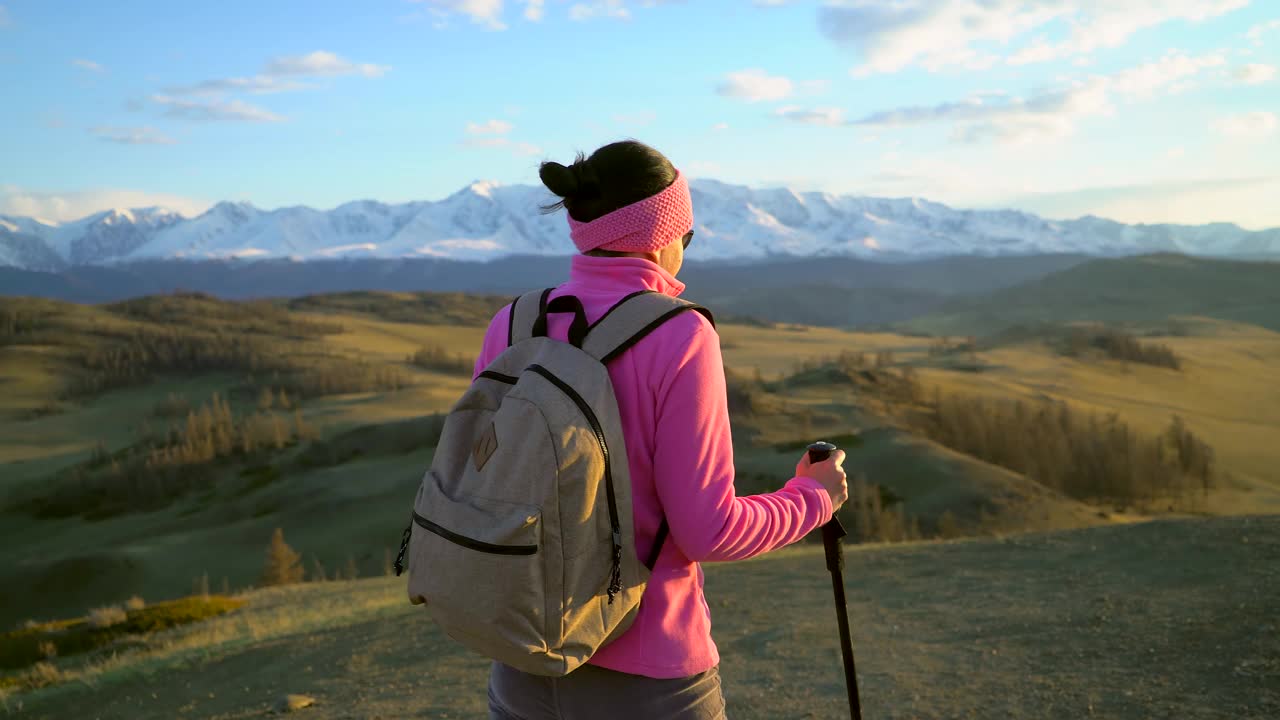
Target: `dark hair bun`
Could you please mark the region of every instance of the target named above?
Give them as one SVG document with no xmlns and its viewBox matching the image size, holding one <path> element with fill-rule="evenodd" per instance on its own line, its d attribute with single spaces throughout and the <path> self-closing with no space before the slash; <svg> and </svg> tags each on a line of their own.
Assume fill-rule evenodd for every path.
<svg viewBox="0 0 1280 720">
<path fill-rule="evenodd" d="M 555 162 L 543 162 L 540 167 L 539 175 L 542 182 L 551 192 L 560 197 L 564 198 L 573 196 L 579 191 L 579 185 L 578 174 L 571 168 Z"/>
<path fill-rule="evenodd" d="M 626 140 L 605 145 L 593 152 L 590 158 L 578 151 L 574 162 L 568 166 L 548 161 L 540 164 L 539 177 L 549 190 L 560 198 L 557 202 L 540 206 L 545 214 L 562 208 L 568 211 L 571 218 L 580 222 L 589 222 L 608 213 L 659 193 L 674 181 L 677 173 L 667 158 L 656 150 L 635 140 Z"/>
</svg>

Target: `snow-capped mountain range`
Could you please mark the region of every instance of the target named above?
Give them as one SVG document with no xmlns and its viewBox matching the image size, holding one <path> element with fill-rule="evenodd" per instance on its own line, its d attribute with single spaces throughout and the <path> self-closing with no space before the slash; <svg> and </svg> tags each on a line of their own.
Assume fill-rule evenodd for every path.
<svg viewBox="0 0 1280 720">
<path fill-rule="evenodd" d="M 574 252 L 563 212 L 542 215 L 537 206 L 556 200 L 543 187 L 475 182 L 441 201 L 392 204 L 358 200 L 324 212 L 301 206 L 266 211 L 245 203 L 221 202 L 193 219 L 162 208 L 109 210 L 67 224 L 0 215 L 0 264 L 35 270 L 59 270 L 69 266 L 112 264 L 154 259 L 277 258 L 312 260 L 352 257 L 371 258 L 433 257 L 460 260 L 486 260 L 513 255 L 564 255 Z M 689 251 L 690 260 L 759 259 L 775 255 L 810 256 L 852 256 L 893 261 L 953 255 L 1019 255 L 1067 253 L 1107 256 L 1162 252 L 1221 257 L 1280 256 L 1280 229 L 1249 231 L 1225 222 L 1201 226 L 1129 225 L 1091 216 L 1069 221 L 1054 221 L 1014 210 L 959 210 L 922 199 L 890 199 L 775 189 L 755 189 L 704 179 L 691 182 L 697 235 Z"/>
</svg>

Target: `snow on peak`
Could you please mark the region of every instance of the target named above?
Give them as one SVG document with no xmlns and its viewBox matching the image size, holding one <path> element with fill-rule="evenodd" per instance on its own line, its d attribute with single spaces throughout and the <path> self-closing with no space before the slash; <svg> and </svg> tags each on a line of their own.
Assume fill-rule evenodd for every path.
<svg viewBox="0 0 1280 720">
<path fill-rule="evenodd" d="M 492 190 L 502 186 L 498 183 L 493 181 L 477 180 L 471 183 L 467 189 L 477 195 L 488 198 L 492 198 Z"/>
<path fill-rule="evenodd" d="M 0 220 L 0 263 L 46 267 L 58 258 L 69 264 L 98 264 L 160 258 L 286 258 L 296 261 L 357 256 L 379 258 L 432 257 L 464 260 L 487 260 L 510 255 L 567 255 L 575 252 L 563 214 L 538 212 L 553 196 L 541 185 L 505 185 L 478 179 L 441 200 L 387 204 L 372 200 L 351 201 L 326 212 L 300 206 L 262 210 L 245 201 L 222 201 L 193 219 L 163 208 L 115 209 L 57 225 L 9 215 Z M 698 240 L 689 249 L 693 260 L 764 258 L 781 254 L 810 257 L 843 255 L 903 259 L 963 254 L 993 255 L 1055 253 L 1110 255 L 1168 251 L 1223 256 L 1280 254 L 1280 229 L 1253 233 L 1225 223 L 1193 227 L 1169 225 L 1127 225 L 1095 217 L 1051 221 L 1017 210 L 958 210 L 921 198 L 884 198 L 795 191 L 786 187 L 759 189 L 701 178 L 691 181 Z M 45 250 L 30 250 L 31 239 L 14 236 L 35 236 Z"/>
</svg>

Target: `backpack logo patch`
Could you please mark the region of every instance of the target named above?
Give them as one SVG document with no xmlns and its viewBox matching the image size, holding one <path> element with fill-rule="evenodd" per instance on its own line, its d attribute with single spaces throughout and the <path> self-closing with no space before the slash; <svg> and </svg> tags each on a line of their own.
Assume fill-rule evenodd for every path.
<svg viewBox="0 0 1280 720">
<path fill-rule="evenodd" d="M 473 460 L 477 471 L 481 471 L 498 447 L 498 441 L 496 435 L 496 429 L 492 421 L 489 427 L 477 442 L 473 449 Z"/>
</svg>

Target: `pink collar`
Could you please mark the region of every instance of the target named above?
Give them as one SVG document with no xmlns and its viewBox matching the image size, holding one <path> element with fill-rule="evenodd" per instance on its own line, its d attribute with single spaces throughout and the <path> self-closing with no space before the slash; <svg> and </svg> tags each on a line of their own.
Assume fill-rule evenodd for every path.
<svg viewBox="0 0 1280 720">
<path fill-rule="evenodd" d="M 596 257 L 578 254 L 572 257 L 570 272 L 570 284 L 594 288 L 601 287 L 627 292 L 648 289 L 676 297 L 682 293 L 686 286 L 658 264 L 643 258 L 621 257 Z"/>
</svg>

